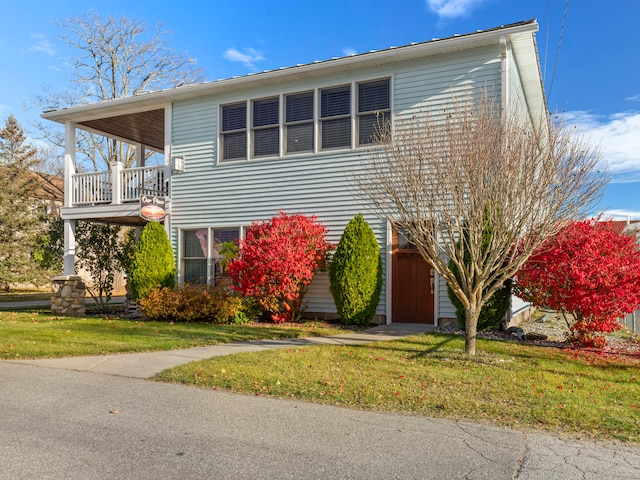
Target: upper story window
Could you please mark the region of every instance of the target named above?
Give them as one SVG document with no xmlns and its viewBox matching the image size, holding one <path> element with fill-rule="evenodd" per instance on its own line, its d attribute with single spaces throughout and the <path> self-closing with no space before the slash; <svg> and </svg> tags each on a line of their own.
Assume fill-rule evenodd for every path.
<svg viewBox="0 0 640 480">
<path fill-rule="evenodd" d="M 326 150 L 353 148 L 370 144 L 384 123 L 390 120 L 391 108 L 390 79 L 386 78 L 312 90 L 229 104 L 221 106 L 220 161 L 243 160 L 250 158 L 275 157 L 294 154 L 311 153 Z"/>
<path fill-rule="evenodd" d="M 272 156 L 277 156 L 280 152 L 279 104 L 280 100 L 278 96 L 266 99 L 256 100 L 252 101 L 252 108 L 253 112 L 252 119 L 253 141 L 253 157 Z"/>
<path fill-rule="evenodd" d="M 247 119 L 246 102 L 242 102 L 223 106 L 221 111 L 222 121 L 222 127 L 221 132 L 223 149 L 222 160 L 238 160 L 247 158 Z"/>
<path fill-rule="evenodd" d="M 321 90 L 320 93 L 320 111 L 321 133 L 322 138 L 321 149 L 327 149 L 345 147 L 351 147 L 351 85 L 347 85 L 339 87 Z"/>
<path fill-rule="evenodd" d="M 314 152 L 314 91 L 304 92 L 304 93 L 285 95 L 285 125 L 286 153 L 310 152 Z"/>
<path fill-rule="evenodd" d="M 386 121 L 390 120 L 390 96 L 389 79 L 359 83 L 358 86 L 358 145 L 364 145 L 372 142 Z"/>
</svg>

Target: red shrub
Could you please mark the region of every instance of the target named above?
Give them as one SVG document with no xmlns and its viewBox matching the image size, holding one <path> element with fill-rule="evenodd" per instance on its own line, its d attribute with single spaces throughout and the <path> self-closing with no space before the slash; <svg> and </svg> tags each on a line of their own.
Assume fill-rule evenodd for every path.
<svg viewBox="0 0 640 480">
<path fill-rule="evenodd" d="M 325 239 L 327 229 L 317 222 L 315 216 L 310 218 L 300 214 L 290 215 L 284 212 L 280 212 L 270 220 L 254 222 L 247 230 L 246 237 L 241 243 L 240 256 L 228 262 L 227 272 L 235 283 L 234 288 L 245 296 L 252 297 L 267 311 L 272 312 L 272 319 L 277 322 L 291 321 L 301 313 L 303 296 L 316 271 L 323 267 L 327 252 L 331 247 Z"/>
<path fill-rule="evenodd" d="M 612 223 L 588 220 L 573 223 L 563 229 L 532 256 L 518 273 L 515 289 L 518 295 L 538 306 L 546 306 L 558 311 L 573 315 L 575 321 L 570 325 L 572 339 L 588 346 L 603 346 L 607 344 L 600 333 L 618 330 L 622 326 L 617 320 L 640 307 L 640 250 L 633 237 L 615 232 Z"/>
</svg>

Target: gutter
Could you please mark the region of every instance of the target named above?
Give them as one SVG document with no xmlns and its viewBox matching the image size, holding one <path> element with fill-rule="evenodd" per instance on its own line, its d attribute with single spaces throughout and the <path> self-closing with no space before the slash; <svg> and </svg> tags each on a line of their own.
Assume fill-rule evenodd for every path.
<svg viewBox="0 0 640 480">
<path fill-rule="evenodd" d="M 501 100 L 502 112 L 505 113 L 510 108 L 509 85 L 510 78 L 509 74 L 508 53 L 508 48 L 506 35 L 502 35 L 499 40 L 501 64 Z"/>
</svg>

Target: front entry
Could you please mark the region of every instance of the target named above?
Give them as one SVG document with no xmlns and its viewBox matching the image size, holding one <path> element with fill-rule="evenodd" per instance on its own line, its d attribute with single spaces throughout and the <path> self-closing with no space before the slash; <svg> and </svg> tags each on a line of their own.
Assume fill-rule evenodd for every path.
<svg viewBox="0 0 640 480">
<path fill-rule="evenodd" d="M 435 282 L 434 271 L 422 257 L 404 229 L 393 228 L 392 245 L 392 323 L 417 323 L 434 324 L 434 298 Z"/>
</svg>

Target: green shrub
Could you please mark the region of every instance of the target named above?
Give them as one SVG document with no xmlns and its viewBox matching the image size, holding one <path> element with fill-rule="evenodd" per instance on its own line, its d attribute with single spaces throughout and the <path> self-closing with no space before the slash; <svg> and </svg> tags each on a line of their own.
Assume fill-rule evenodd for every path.
<svg viewBox="0 0 640 480">
<path fill-rule="evenodd" d="M 483 331 L 495 327 L 503 320 L 511 305 L 512 287 L 512 280 L 507 280 L 500 289 L 495 292 L 482 308 L 478 320 L 477 331 Z M 456 309 L 456 315 L 460 329 L 465 329 L 466 312 L 462 303 L 453 292 L 453 291 L 448 285 L 447 289 L 449 298 Z M 489 247 L 492 233 L 491 227 L 486 223 L 483 232 L 483 239 L 482 254 L 484 254 Z M 453 261 L 449 261 L 448 266 L 460 284 L 461 279 L 459 270 Z M 470 264 L 470 254 L 465 247 L 464 257 L 465 263 Z M 494 284 L 490 284 L 487 288 L 491 288 Z"/>
<path fill-rule="evenodd" d="M 512 287 L 512 281 L 509 280 L 504 283 L 503 287 L 496 291 L 490 299 L 482 307 L 478 320 L 477 331 L 482 331 L 487 330 L 496 326 L 503 320 L 511 305 Z M 448 295 L 455 308 L 459 327 L 464 330 L 466 313 L 465 308 L 453 292 L 450 287 L 447 287 Z M 459 280 L 459 273 L 457 268 L 451 260 L 449 266 Z"/>
<path fill-rule="evenodd" d="M 176 271 L 173 252 L 168 238 L 164 228 L 160 223 L 151 220 L 143 229 L 132 260 L 130 282 L 133 298 L 137 300 L 144 297 L 153 289 L 157 287 L 172 287 L 175 282 Z"/>
<path fill-rule="evenodd" d="M 330 265 L 329 271 L 330 281 L 330 288 L 341 322 L 347 324 L 367 325 L 371 323 L 379 301 L 382 284 L 382 274 L 380 250 L 374 234 L 362 215 L 358 214 L 346 226 Z"/>
<path fill-rule="evenodd" d="M 245 323 L 254 320 L 252 312 L 241 296 L 235 293 L 227 285 L 188 285 L 171 288 L 161 287 L 152 289 L 145 297 L 139 300 L 139 304 L 144 314 L 153 320 L 183 322 L 189 322 L 204 321 L 221 324 L 230 322 L 237 323 Z"/>
</svg>

